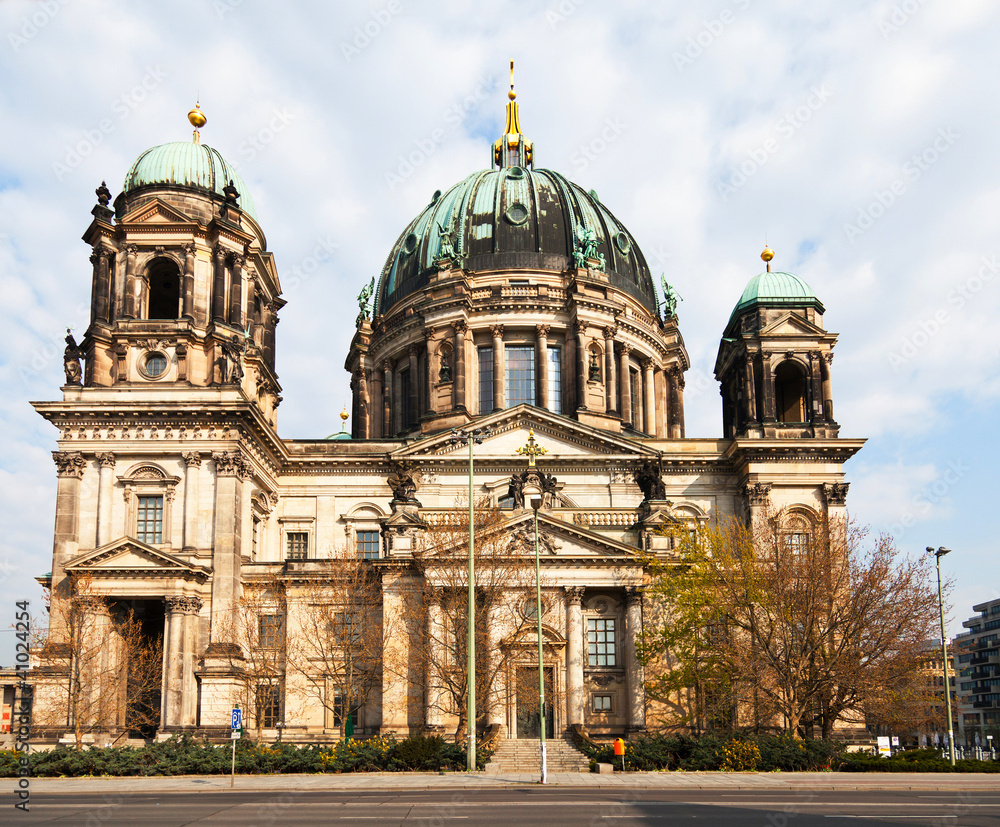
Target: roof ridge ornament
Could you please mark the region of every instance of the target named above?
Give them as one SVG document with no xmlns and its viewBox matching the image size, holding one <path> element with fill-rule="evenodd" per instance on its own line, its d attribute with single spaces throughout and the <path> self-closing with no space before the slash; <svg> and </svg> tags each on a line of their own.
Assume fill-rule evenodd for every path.
<svg viewBox="0 0 1000 827">
<path fill-rule="evenodd" d="M 504 133 L 493 145 L 493 165 L 501 168 L 522 167 L 528 167 L 533 165 L 533 149 L 532 142 L 526 139 L 522 133 L 519 121 L 519 108 L 517 103 L 513 77 L 514 61 L 510 60 L 510 88 L 508 92 L 509 99 L 506 110 L 506 119 Z"/>
</svg>

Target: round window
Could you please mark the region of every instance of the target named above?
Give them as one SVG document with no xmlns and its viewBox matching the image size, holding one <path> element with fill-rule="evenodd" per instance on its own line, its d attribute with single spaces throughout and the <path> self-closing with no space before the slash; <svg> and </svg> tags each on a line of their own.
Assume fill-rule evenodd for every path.
<svg viewBox="0 0 1000 827">
<path fill-rule="evenodd" d="M 416 235 L 412 233 L 409 233 L 406 238 L 403 245 L 405 253 L 408 255 L 413 254 L 417 248 L 418 240 Z"/>
<path fill-rule="evenodd" d="M 630 243 L 626 234 L 622 232 L 618 232 L 614 237 L 614 241 L 616 246 L 622 254 L 628 254 L 630 247 Z"/>
<path fill-rule="evenodd" d="M 145 375 L 152 379 L 158 378 L 166 372 L 168 363 L 166 356 L 161 353 L 151 353 L 146 358 L 143 366 Z"/>
<path fill-rule="evenodd" d="M 519 166 L 512 166 L 508 171 L 508 177 L 518 179 L 524 177 L 524 170 Z"/>
<path fill-rule="evenodd" d="M 506 209 L 505 216 L 510 223 L 517 225 L 521 225 L 526 222 L 529 214 L 528 208 L 524 205 L 520 203 L 513 203 Z"/>
</svg>

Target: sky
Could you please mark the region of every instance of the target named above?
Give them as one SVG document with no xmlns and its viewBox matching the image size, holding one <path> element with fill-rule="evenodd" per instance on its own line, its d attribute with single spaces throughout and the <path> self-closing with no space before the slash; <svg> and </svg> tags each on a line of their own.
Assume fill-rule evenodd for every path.
<svg viewBox="0 0 1000 827">
<path fill-rule="evenodd" d="M 64 329 L 83 335 L 88 319 L 91 268 L 83 235 L 102 179 L 116 196 L 133 160 L 152 145 L 191 138 L 186 114 L 198 99 L 208 119 L 201 138 L 235 164 L 250 190 L 288 301 L 277 331 L 277 368 L 283 391 L 278 433 L 287 438 L 322 437 L 339 429 L 339 412 L 350 403 L 346 358 L 362 286 L 379 273 L 394 240 L 433 195 L 489 164 L 490 144 L 502 130 L 510 59 L 514 59 L 522 128 L 535 147 L 536 167 L 558 170 L 599 197 L 629 229 L 646 255 L 657 284 L 662 273 L 681 295 L 679 322 L 691 359 L 685 398 L 688 436 L 721 437 L 721 398 L 712 372 L 722 330 L 747 281 L 760 270 L 765 241 L 775 250 L 774 268 L 799 274 L 826 305 L 825 328 L 840 335 L 833 367 L 835 414 L 844 437 L 866 437 L 867 445 L 846 467 L 851 514 L 877 532 L 891 532 L 908 555 L 945 545 L 944 574 L 951 579 L 949 634 L 959 632 L 974 603 L 1000 597 L 997 492 L 1000 342 L 993 329 L 1000 312 L 1000 161 L 997 154 L 1000 6 L 988 0 L 857 0 L 685 2 L 563 0 L 472 5 L 458 0 L 266 3 L 261 0 L 182 0 L 161 4 L 100 0 L 3 0 L 0 7 L 0 346 L 0 583 L 11 623 L 16 599 L 40 603 L 35 577 L 51 568 L 56 432 L 28 403 L 60 398 Z M 0 664 L 13 662 L 12 632 L 0 633 Z"/>
</svg>

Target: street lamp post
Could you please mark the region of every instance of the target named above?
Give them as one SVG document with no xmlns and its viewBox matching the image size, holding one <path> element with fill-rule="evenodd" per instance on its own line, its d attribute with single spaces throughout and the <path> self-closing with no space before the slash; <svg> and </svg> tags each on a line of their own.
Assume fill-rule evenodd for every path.
<svg viewBox="0 0 1000 827">
<path fill-rule="evenodd" d="M 469 450 L 468 480 L 469 486 L 469 546 L 468 569 L 468 621 L 467 666 L 468 702 L 467 713 L 468 742 L 467 751 L 467 771 L 472 772 L 476 771 L 476 709 L 475 686 L 475 590 L 474 567 L 474 495 L 473 454 L 474 444 L 480 444 L 493 432 L 489 427 L 470 431 L 452 429 L 450 440 L 453 445 L 468 444 Z"/>
<path fill-rule="evenodd" d="M 540 781 L 543 785 L 547 783 L 545 696 L 543 662 L 542 607 L 540 592 L 540 569 L 538 519 L 538 511 L 542 504 L 542 497 L 535 497 L 530 501 L 534 514 L 534 543 L 536 578 L 536 604 L 538 669 L 539 675 L 540 774 Z M 526 446 L 517 449 L 517 453 L 528 457 L 530 469 L 536 466 L 535 458 L 547 452 L 547 449 L 537 444 L 534 438 L 533 429 L 530 429 L 528 442 Z M 536 490 L 541 493 L 540 487 Z"/>
<path fill-rule="evenodd" d="M 953 767 L 956 761 L 950 697 L 950 684 L 947 655 L 945 620 L 942 591 L 940 561 L 941 557 L 947 554 L 951 551 L 940 546 L 937 550 L 927 546 L 927 552 L 935 554 L 936 560 L 937 582 L 939 603 L 944 679 L 944 690 L 948 730 L 949 752 L 950 762 Z"/>
</svg>

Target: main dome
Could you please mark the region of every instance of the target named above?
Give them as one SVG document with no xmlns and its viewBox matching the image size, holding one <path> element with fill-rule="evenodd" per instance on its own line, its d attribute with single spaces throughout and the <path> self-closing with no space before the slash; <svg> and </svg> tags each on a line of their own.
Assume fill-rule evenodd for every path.
<svg viewBox="0 0 1000 827">
<path fill-rule="evenodd" d="M 658 306 L 648 264 L 631 234 L 598 199 L 596 193 L 588 193 L 557 172 L 514 165 L 476 172 L 443 193 L 436 192 L 430 204 L 406 227 L 395 244 L 382 270 L 377 296 L 376 314 L 384 314 L 399 300 L 426 286 L 438 260 L 451 257 L 465 269 L 476 272 L 531 270 L 562 272 L 574 265 L 574 253 L 580 248 L 583 235 L 592 232 L 598 255 L 611 284 L 632 295 L 655 315 Z"/>
<path fill-rule="evenodd" d="M 224 199 L 224 189 L 231 180 L 240 195 L 238 201 L 240 208 L 256 221 L 257 217 L 254 202 L 243 179 L 218 151 L 208 145 L 190 141 L 178 141 L 157 146 L 143 152 L 135 161 L 126 176 L 122 192 L 127 193 L 142 187 L 160 185 L 171 185 L 205 191 Z"/>
</svg>

